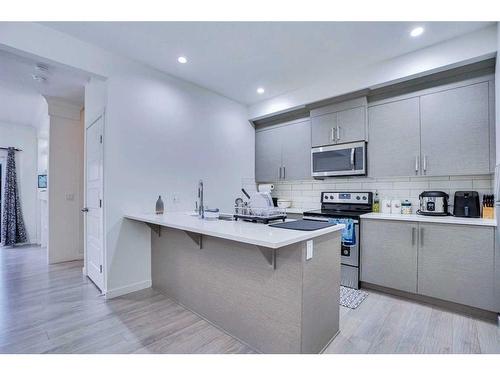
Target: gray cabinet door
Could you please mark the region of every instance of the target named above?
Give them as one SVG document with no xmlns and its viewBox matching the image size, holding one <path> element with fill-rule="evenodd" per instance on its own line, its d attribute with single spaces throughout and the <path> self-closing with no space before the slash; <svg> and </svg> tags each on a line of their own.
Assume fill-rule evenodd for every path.
<svg viewBox="0 0 500 375">
<path fill-rule="evenodd" d="M 361 248 L 360 252 L 361 266 L 361 280 L 366 282 L 413 293 L 416 293 L 417 287 L 417 252 L 418 240 L 417 235 L 418 223 L 412 222 L 404 222 L 381 220 L 371 220 L 363 219 L 361 225 Z"/>
<path fill-rule="evenodd" d="M 282 178 L 286 180 L 295 180 L 311 178 L 311 124 L 309 118 L 308 120 L 291 124 L 281 128 L 282 150 L 282 158 L 283 174 Z"/>
<path fill-rule="evenodd" d="M 489 173 L 490 169 L 489 162 L 490 155 L 489 128 L 488 81 L 475 84 L 421 96 L 421 124 L 422 156 L 425 175 L 456 175 Z"/>
<path fill-rule="evenodd" d="M 437 298 L 462 304 L 493 311 L 498 307 L 495 303 L 493 283 L 494 271 L 494 229 L 489 227 L 420 223 L 420 242 L 418 258 L 418 293 Z"/>
<path fill-rule="evenodd" d="M 255 177 L 257 182 L 273 182 L 278 180 L 279 178 L 281 163 L 281 152 L 282 132 L 280 127 L 273 128 L 257 131 L 255 135 Z"/>
<path fill-rule="evenodd" d="M 338 112 L 337 115 L 337 123 L 338 127 L 337 142 L 340 143 L 352 142 L 366 140 L 366 107 L 358 107 Z"/>
<path fill-rule="evenodd" d="M 334 144 L 336 140 L 335 130 L 337 126 L 337 114 L 336 112 L 313 117 L 311 119 L 311 143 L 312 147 L 322 146 L 332 144 Z"/>
<path fill-rule="evenodd" d="M 368 158 L 368 175 L 374 177 L 399 176 L 414 176 L 419 174 L 420 138 L 419 98 L 414 98 L 372 106 L 368 110 L 368 132 L 369 138 L 367 154 Z"/>
</svg>

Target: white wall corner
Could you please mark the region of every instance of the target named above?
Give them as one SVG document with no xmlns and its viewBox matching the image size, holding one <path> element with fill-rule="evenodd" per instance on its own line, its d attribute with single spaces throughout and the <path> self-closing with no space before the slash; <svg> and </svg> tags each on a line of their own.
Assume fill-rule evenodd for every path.
<svg viewBox="0 0 500 375">
<path fill-rule="evenodd" d="M 147 280 L 146 280 L 121 287 L 104 291 L 103 290 L 103 295 L 104 293 L 106 299 L 110 299 L 114 298 L 137 291 L 144 289 L 150 288 L 152 285 L 152 280 L 151 279 Z"/>
<path fill-rule="evenodd" d="M 80 113 L 83 108 L 82 106 L 69 102 L 59 98 L 51 97 L 45 97 L 48 105 L 48 112 L 49 116 L 53 116 L 65 118 L 72 120 L 79 121 L 80 119 Z"/>
</svg>

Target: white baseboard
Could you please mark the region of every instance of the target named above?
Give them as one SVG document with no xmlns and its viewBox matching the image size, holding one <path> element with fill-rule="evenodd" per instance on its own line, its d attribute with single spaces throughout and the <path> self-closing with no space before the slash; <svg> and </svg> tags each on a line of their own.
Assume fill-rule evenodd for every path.
<svg viewBox="0 0 500 375">
<path fill-rule="evenodd" d="M 150 280 L 146 280 L 121 287 L 109 290 L 106 291 L 105 296 L 106 299 L 110 299 L 123 295 L 127 294 L 144 289 L 152 287 L 152 282 L 150 278 Z"/>
</svg>

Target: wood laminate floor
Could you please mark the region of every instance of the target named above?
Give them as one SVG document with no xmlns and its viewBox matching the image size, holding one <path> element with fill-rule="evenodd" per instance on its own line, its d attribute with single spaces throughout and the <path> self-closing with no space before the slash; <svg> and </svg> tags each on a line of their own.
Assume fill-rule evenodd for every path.
<svg viewBox="0 0 500 375">
<path fill-rule="evenodd" d="M 0 248 L 0 353 L 253 353 L 250 348 L 153 289 L 149 289 L 106 301 L 94 285 L 82 275 L 82 261 L 68 262 L 50 266 L 46 265 L 46 250 L 38 247 L 22 247 L 18 248 Z M 369 291 L 370 295 L 355 311 L 341 307 L 341 332 L 326 350 L 326 353 L 500 353 L 500 329 L 493 323 L 449 312 L 430 306 L 376 292 Z"/>
</svg>

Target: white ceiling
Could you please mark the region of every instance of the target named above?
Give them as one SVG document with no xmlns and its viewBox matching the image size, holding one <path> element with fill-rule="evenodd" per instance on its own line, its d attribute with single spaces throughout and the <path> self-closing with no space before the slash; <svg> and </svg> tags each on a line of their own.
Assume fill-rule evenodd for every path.
<svg viewBox="0 0 500 375">
<path fill-rule="evenodd" d="M 0 87 L 7 88 L 11 88 L 16 91 L 53 97 L 58 97 L 78 105 L 83 105 L 84 101 L 84 86 L 89 77 L 82 73 L 68 68 L 42 63 L 49 69 L 45 72 L 41 72 L 36 70 L 37 61 L 23 56 L 16 55 L 6 51 L 0 50 Z M 43 75 L 47 78 L 46 82 L 37 82 L 32 77 L 33 74 Z M 0 110 L 4 111 L 9 109 L 4 106 L 0 101 Z"/>
<path fill-rule="evenodd" d="M 111 51 L 144 63 L 166 72 L 210 89 L 245 104 L 252 104 L 317 82 L 339 69 L 361 67 L 413 51 L 490 25 L 483 22 L 272 22 L 52 22 L 44 24 Z M 417 25 L 426 27 L 424 34 L 417 38 L 409 37 L 410 30 Z M 177 59 L 181 54 L 189 59 L 187 64 L 178 64 Z M 262 85 L 266 90 L 265 94 L 259 96 L 255 90 Z"/>
</svg>

